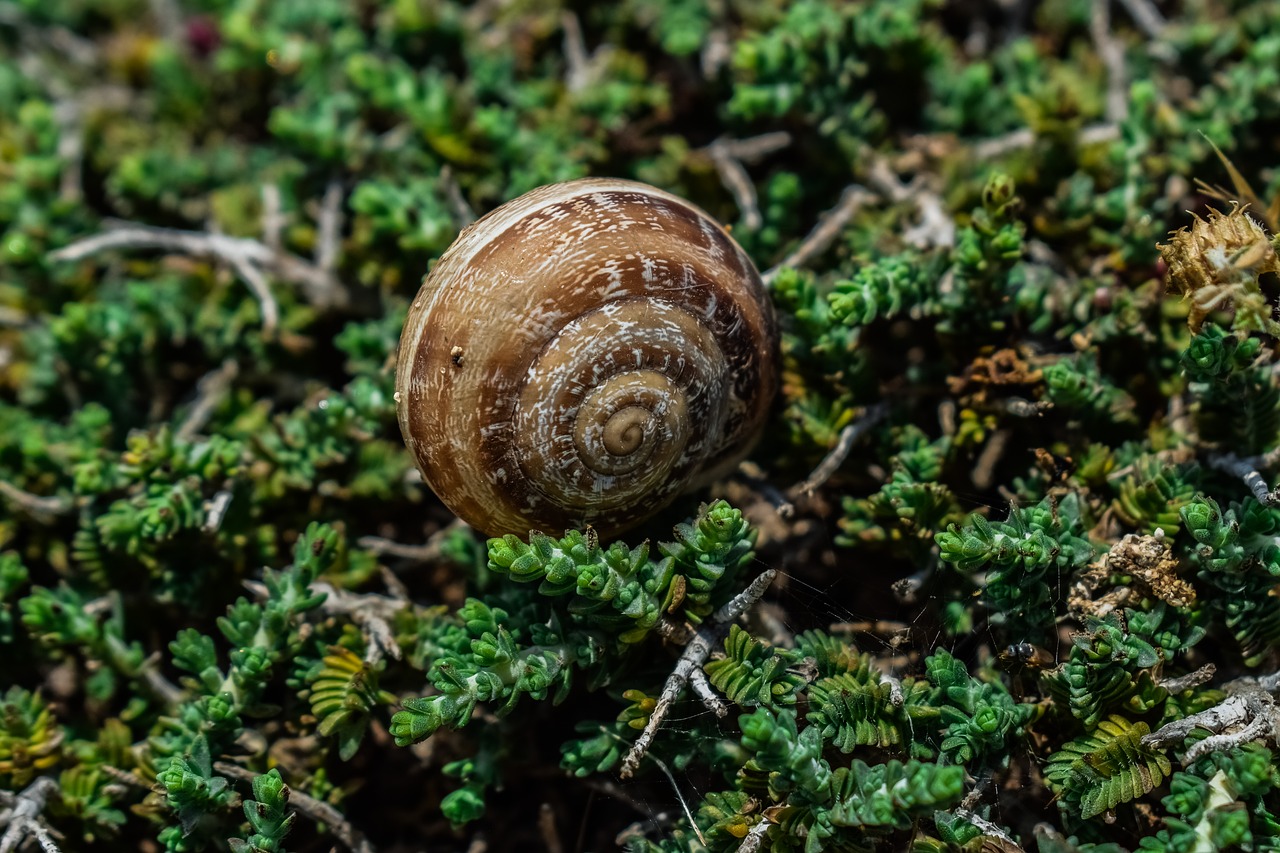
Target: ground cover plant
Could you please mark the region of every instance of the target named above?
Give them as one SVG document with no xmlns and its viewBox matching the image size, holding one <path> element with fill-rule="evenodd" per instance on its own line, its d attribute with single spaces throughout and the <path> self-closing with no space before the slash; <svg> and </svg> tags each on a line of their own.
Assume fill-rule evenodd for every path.
<svg viewBox="0 0 1280 853">
<path fill-rule="evenodd" d="M 0 849 L 288 850 L 993 851 L 1280 850 L 1280 470 L 1280 260 L 1280 5 L 1262 0 L 624 0 L 613 4 L 520 0 L 5 0 L 0 3 Z M 576 529 L 486 540 L 459 523 L 422 484 L 396 429 L 393 380 L 399 329 L 423 272 L 470 220 L 533 187 L 589 174 L 645 180 L 690 199 L 723 221 L 764 272 L 783 330 L 783 388 L 765 439 L 749 464 L 615 541 Z"/>
</svg>

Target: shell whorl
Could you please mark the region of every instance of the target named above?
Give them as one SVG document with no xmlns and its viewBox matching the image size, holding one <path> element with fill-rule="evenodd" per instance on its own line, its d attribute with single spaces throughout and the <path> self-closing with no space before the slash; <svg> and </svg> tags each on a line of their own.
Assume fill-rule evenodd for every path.
<svg viewBox="0 0 1280 853">
<path fill-rule="evenodd" d="M 644 184 L 614 179 L 586 179 L 540 188 L 500 207 L 467 228 L 428 274 L 405 322 L 397 371 L 397 406 L 402 432 L 429 486 L 459 517 L 489 535 L 592 525 L 605 533 L 618 532 L 657 512 L 687 488 L 714 477 L 741 460 L 759 433 L 777 384 L 777 329 L 767 295 L 749 258 L 711 217 L 685 200 Z"/>
</svg>

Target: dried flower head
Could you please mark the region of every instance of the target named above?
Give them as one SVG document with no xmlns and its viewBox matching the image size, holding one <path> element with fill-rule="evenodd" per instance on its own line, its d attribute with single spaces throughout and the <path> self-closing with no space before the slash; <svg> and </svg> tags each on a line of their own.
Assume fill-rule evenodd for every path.
<svg viewBox="0 0 1280 853">
<path fill-rule="evenodd" d="M 1172 233 L 1170 242 L 1157 246 L 1167 266 L 1169 287 L 1192 301 L 1188 322 L 1192 330 L 1198 332 L 1205 318 L 1215 310 L 1235 309 L 1233 328 L 1258 330 L 1274 334 L 1280 331 L 1280 324 L 1272 318 L 1272 308 L 1261 289 L 1259 277 L 1267 273 L 1280 273 L 1280 263 L 1271 240 L 1262 226 L 1249 215 L 1244 207 L 1234 206 L 1228 214 L 1213 210 L 1206 219 L 1197 216 L 1193 224 Z"/>
</svg>

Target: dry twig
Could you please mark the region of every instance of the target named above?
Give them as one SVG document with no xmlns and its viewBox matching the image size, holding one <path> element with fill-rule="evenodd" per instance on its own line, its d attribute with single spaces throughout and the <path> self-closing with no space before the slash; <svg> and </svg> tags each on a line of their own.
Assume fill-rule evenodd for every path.
<svg viewBox="0 0 1280 853">
<path fill-rule="evenodd" d="M 726 147 L 718 141 L 708 146 L 705 150 L 712 160 L 722 182 L 733 196 L 742 218 L 744 229 L 755 231 L 762 225 L 762 217 L 759 211 L 756 191 L 750 177 L 741 161 L 731 155 Z"/>
<path fill-rule="evenodd" d="M 620 775 L 629 779 L 645 756 L 658 730 L 680 693 L 708 658 L 714 645 L 727 634 L 732 623 L 752 606 L 760 598 L 776 576 L 776 570 L 769 569 L 756 578 L 741 592 L 715 612 L 693 635 L 668 678 L 644 729 L 632 746 L 622 763 Z M 722 703 L 710 709 L 721 717 L 727 712 L 727 708 Z"/>
<path fill-rule="evenodd" d="M 1028 127 L 1004 135 L 983 140 L 975 144 L 972 149 L 972 155 L 979 160 L 995 159 L 1018 150 L 1031 147 L 1036 139 L 1034 131 Z M 1112 141 L 1119 137 L 1119 126 L 1111 121 L 1084 127 L 1079 134 L 1079 144 L 1088 145 Z"/>
<path fill-rule="evenodd" d="M 1152 40 L 1158 40 L 1163 37 L 1167 22 L 1151 0 L 1120 0 L 1120 4 L 1124 7 L 1137 26 Z"/>
<path fill-rule="evenodd" d="M 1128 77 L 1123 43 L 1111 32 L 1110 0 L 1091 0 L 1090 33 L 1096 49 L 1107 70 L 1107 80 L 1105 114 L 1108 122 L 1117 124 L 1125 120 L 1128 113 Z"/>
<path fill-rule="evenodd" d="M 316 823 L 325 825 L 346 848 L 354 853 L 375 853 L 375 849 L 362 832 L 350 823 L 337 809 L 290 786 L 289 791 L 289 804 Z M 259 774 L 238 765 L 227 762 L 218 761 L 214 763 L 214 770 L 227 777 L 251 783 Z"/>
<path fill-rule="evenodd" d="M 837 204 L 821 217 L 818 223 L 792 252 L 776 265 L 764 273 L 762 278 L 766 286 L 770 285 L 783 268 L 802 266 L 827 249 L 860 208 L 873 199 L 874 195 L 859 184 L 851 184 L 843 191 Z"/>
<path fill-rule="evenodd" d="M 907 229 L 903 234 L 904 242 L 922 249 L 935 248 L 948 248 L 954 245 L 957 225 L 946 210 L 945 203 L 939 194 L 928 186 L 924 175 L 918 176 L 908 184 L 903 184 L 884 158 L 873 157 L 868 172 L 868 184 L 895 203 L 913 202 L 920 215 L 919 223 Z"/>
<path fill-rule="evenodd" d="M 1009 851 L 1022 851 L 1023 849 L 1006 831 L 996 824 L 965 808 L 957 808 L 953 813 L 958 817 L 980 830 L 984 835 L 998 839 L 1005 845 L 1004 850 Z"/>
<path fill-rule="evenodd" d="M 457 531 L 467 529 L 468 525 L 460 520 L 456 520 L 430 535 L 425 544 L 418 545 L 401 543 L 381 537 L 368 535 L 360 537 L 356 545 L 377 555 L 388 555 L 423 563 L 434 563 L 443 557 L 443 547 L 446 540 Z"/>
<path fill-rule="evenodd" d="M 317 219 L 317 243 L 314 254 L 316 267 L 325 273 L 332 273 L 335 269 L 341 244 L 342 210 L 344 195 L 341 179 L 334 178 L 327 184 Z"/>
<path fill-rule="evenodd" d="M 263 243 L 273 252 L 280 252 L 282 248 L 282 237 L 284 228 L 286 224 L 286 217 L 283 212 L 281 193 L 278 185 L 271 183 L 266 183 L 261 186 Z"/>
<path fill-rule="evenodd" d="M 59 853 L 59 849 L 52 836 L 52 832 L 42 816 L 50 795 L 58 792 L 58 784 L 52 776 L 39 776 L 17 795 L 0 789 L 0 827 L 7 827 L 0 839 L 0 853 L 13 853 L 27 838 L 35 839 L 45 853 Z"/>
<path fill-rule="evenodd" d="M 1183 740 L 1198 727 L 1215 733 L 1192 745 L 1181 759 L 1185 767 L 1207 753 L 1228 750 L 1254 740 L 1270 739 L 1280 747 L 1280 710 L 1273 694 L 1280 689 L 1280 672 L 1270 675 L 1257 678 L 1241 678 L 1228 683 L 1223 687 L 1228 696 L 1224 701 L 1213 707 L 1168 724 L 1142 737 L 1142 743 L 1147 746 L 1160 747 Z"/>
<path fill-rule="evenodd" d="M 235 360 L 227 359 L 217 368 L 204 375 L 197 383 L 197 396 L 186 416 L 175 432 L 175 437 L 180 440 L 191 440 L 202 430 L 215 409 L 226 397 L 235 378 L 238 374 L 239 366 Z"/>
<path fill-rule="evenodd" d="M 848 456 L 853 446 L 860 437 L 866 434 L 888 414 L 888 406 L 884 403 L 879 403 L 868 407 L 859 418 L 842 430 L 834 447 L 807 478 L 787 490 L 787 495 L 793 499 L 810 495 L 830 478 L 839 468 Z"/>
<path fill-rule="evenodd" d="M 572 95 L 582 91 L 591 81 L 590 55 L 587 50 L 579 19 L 575 13 L 566 10 L 561 17 L 561 24 L 564 31 L 563 50 L 565 62 L 565 86 Z"/>
<path fill-rule="evenodd" d="M 229 264 L 262 301 L 264 292 L 273 307 L 262 271 L 268 271 L 285 281 L 298 284 L 309 303 L 322 309 L 346 304 L 348 296 L 341 283 L 329 272 L 287 252 L 276 251 L 260 241 L 206 232 L 189 231 L 134 223 L 113 223 L 102 233 L 75 242 L 50 254 L 50 260 L 57 262 L 74 262 L 111 249 L 157 249 L 216 259 Z M 268 307 L 264 304 L 264 326 Z"/>
<path fill-rule="evenodd" d="M 763 815 L 760 821 L 755 824 L 743 839 L 737 850 L 737 853 L 755 853 L 759 850 L 770 827 L 776 824 Z"/>
<path fill-rule="evenodd" d="M 791 135 L 786 132 L 781 131 L 763 134 L 742 140 L 725 138 L 718 139 L 701 150 L 711 158 L 723 183 L 733 196 L 742 216 L 744 229 L 755 230 L 763 224 L 758 205 L 756 189 L 743 164 L 757 161 L 770 154 L 783 149 L 791 143 Z"/>
<path fill-rule="evenodd" d="M 0 480 L 0 495 L 28 514 L 40 520 L 48 521 L 57 516 L 68 514 L 75 507 L 70 499 L 59 496 L 38 496 L 25 491 L 4 480 Z"/>
<path fill-rule="evenodd" d="M 339 589 L 325 582 L 313 582 L 309 588 L 310 592 L 327 596 L 319 608 L 326 614 L 346 616 L 361 628 L 368 646 L 365 657 L 366 663 L 374 664 L 386 654 L 398 660 L 403 656 L 389 623 L 395 614 L 409 605 L 408 601 L 389 596 L 370 593 L 361 594 Z M 266 585 L 259 581 L 247 580 L 242 585 L 258 599 L 266 599 L 269 594 Z"/>
<path fill-rule="evenodd" d="M 1272 490 L 1263 476 L 1259 473 L 1259 469 L 1273 466 L 1276 460 L 1265 457 L 1240 457 L 1232 453 L 1216 453 L 1210 455 L 1207 460 L 1210 467 L 1241 479 L 1259 503 L 1269 506 L 1280 505 L 1280 490 Z"/>
<path fill-rule="evenodd" d="M 445 165 L 440 171 L 439 178 L 445 190 L 447 200 L 454 215 L 460 225 L 464 227 L 475 221 L 477 217 L 474 210 L 464 197 L 462 190 L 452 169 L 449 165 Z"/>
</svg>

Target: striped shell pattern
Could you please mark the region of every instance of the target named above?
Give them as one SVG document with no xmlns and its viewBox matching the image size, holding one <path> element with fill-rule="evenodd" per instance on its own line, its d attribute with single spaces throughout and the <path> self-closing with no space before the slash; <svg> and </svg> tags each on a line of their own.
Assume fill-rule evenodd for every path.
<svg viewBox="0 0 1280 853">
<path fill-rule="evenodd" d="M 588 526 L 607 534 L 634 526 L 669 504 L 679 493 L 722 475 L 740 461 L 757 439 L 777 386 L 778 332 L 767 294 L 749 258 L 718 223 L 687 201 L 644 184 L 615 179 L 585 179 L 539 188 L 496 209 L 466 229 L 428 274 L 404 324 L 397 373 L 398 416 L 405 440 L 429 486 L 460 518 L 488 535 Z"/>
</svg>

